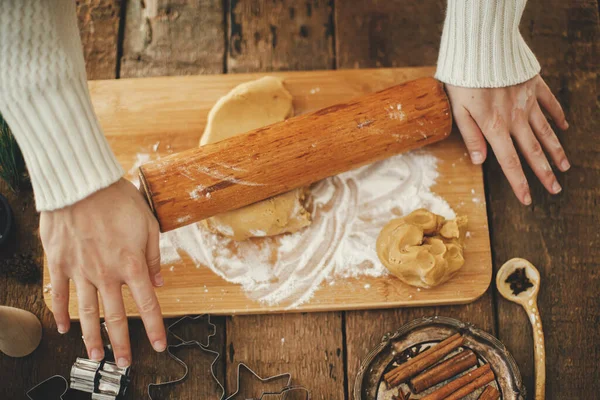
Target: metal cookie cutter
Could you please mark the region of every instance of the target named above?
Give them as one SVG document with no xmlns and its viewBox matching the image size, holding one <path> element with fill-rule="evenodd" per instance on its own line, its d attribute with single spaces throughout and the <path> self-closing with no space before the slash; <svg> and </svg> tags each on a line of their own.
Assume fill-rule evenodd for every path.
<svg viewBox="0 0 600 400">
<path fill-rule="evenodd" d="M 104 361 L 97 361 L 81 358 L 77 358 L 71 369 L 70 376 L 70 388 L 76 390 L 91 393 L 93 400 L 115 400 L 117 396 L 124 395 L 129 381 L 129 368 L 121 368 L 112 362 Z"/>
<path fill-rule="evenodd" d="M 204 352 L 214 356 L 214 358 L 210 366 L 210 370 L 213 381 L 218 385 L 222 393 L 218 399 L 222 399 L 225 394 L 225 389 L 214 373 L 214 367 L 221 354 L 208 348 L 210 345 L 210 339 L 216 335 L 216 325 L 212 323 L 210 315 L 206 315 L 192 316 L 185 316 L 179 319 L 167 327 L 167 334 L 171 334 L 179 343 L 167 346 L 167 353 L 170 357 L 184 368 L 184 374 L 180 377 L 170 381 L 158 383 L 152 383 L 148 385 L 147 392 L 150 399 L 153 400 L 151 389 L 153 388 L 177 384 L 182 382 L 187 379 L 189 372 L 188 365 L 175 355 L 172 350 L 182 347 L 197 346 Z M 206 344 L 196 340 L 184 340 L 172 331 L 174 328 L 184 321 L 195 321 L 200 319 L 207 316 L 207 323 L 212 330 L 212 333 L 207 334 Z"/>
<path fill-rule="evenodd" d="M 284 389 L 290 386 L 292 378 L 291 373 L 285 373 L 266 378 L 261 377 L 244 363 L 239 363 L 237 369 L 237 388 L 235 392 L 224 400 L 230 400 L 236 397 L 239 393 L 241 389 L 241 369 L 243 368 L 250 372 L 253 376 L 259 380 L 264 384 L 272 382 L 282 378 L 287 378 L 286 383 L 283 387 Z M 266 395 L 277 395 L 282 393 L 281 391 L 279 392 L 265 392 L 260 396 L 258 400 L 262 400 Z"/>
<path fill-rule="evenodd" d="M 184 374 L 179 378 L 166 382 L 149 384 L 147 389 L 149 398 L 152 400 L 151 388 L 153 388 L 182 383 L 188 377 L 189 371 L 188 365 L 175 355 L 171 350 L 187 346 L 198 346 L 202 351 L 214 356 L 210 368 L 212 379 L 220 389 L 221 393 L 218 400 L 232 400 L 240 393 L 241 385 L 241 369 L 243 368 L 250 372 L 252 375 L 263 383 L 269 383 L 282 378 L 287 378 L 285 384 L 279 392 L 263 392 L 257 400 L 285 400 L 289 394 L 304 393 L 306 400 L 310 400 L 310 391 L 306 388 L 302 386 L 291 386 L 291 373 L 284 373 L 266 378 L 262 378 L 253 370 L 244 363 L 239 363 L 237 369 L 237 390 L 232 394 L 226 397 L 226 392 L 224 386 L 217 377 L 214 371 L 214 367 L 221 355 L 219 352 L 209 349 L 210 343 L 210 339 L 216 335 L 216 325 L 212 323 L 210 315 L 189 316 L 184 316 L 167 327 L 167 333 L 170 334 L 180 342 L 167 347 L 167 353 L 170 357 L 184 368 Z M 173 332 L 173 329 L 185 321 L 195 321 L 207 316 L 207 322 L 213 332 L 207 335 L 206 343 L 202 343 L 197 340 L 185 340 Z"/>
<path fill-rule="evenodd" d="M 62 400 L 64 395 L 66 394 L 69 388 L 67 380 L 62 375 L 54 375 L 37 384 L 26 392 L 26 396 L 31 400 Z"/>
</svg>

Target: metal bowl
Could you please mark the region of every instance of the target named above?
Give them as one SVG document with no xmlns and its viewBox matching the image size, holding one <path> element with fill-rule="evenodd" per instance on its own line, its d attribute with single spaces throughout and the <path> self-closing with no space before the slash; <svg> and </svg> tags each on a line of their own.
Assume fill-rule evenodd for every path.
<svg viewBox="0 0 600 400">
<path fill-rule="evenodd" d="M 460 331 L 464 338 L 463 348 L 471 349 L 477 356 L 481 363 L 489 363 L 497 379 L 491 383 L 500 391 L 503 400 L 525 400 L 526 394 L 520 373 L 515 361 L 506 348 L 498 339 L 468 323 L 464 323 L 456 319 L 436 316 L 417 319 L 404 325 L 394 333 L 383 336 L 381 343 L 370 352 L 363 361 L 356 377 L 354 388 L 354 400 L 378 400 L 391 399 L 391 395 L 397 393 L 398 389 L 388 390 L 382 376 L 391 368 L 394 361 L 399 355 L 406 354 L 412 350 L 435 344 Z M 411 395 L 411 400 L 419 398 L 438 388 L 442 383 L 418 395 Z M 482 389 L 465 398 L 476 400 Z M 407 386 L 403 383 L 402 387 L 407 390 Z"/>
</svg>

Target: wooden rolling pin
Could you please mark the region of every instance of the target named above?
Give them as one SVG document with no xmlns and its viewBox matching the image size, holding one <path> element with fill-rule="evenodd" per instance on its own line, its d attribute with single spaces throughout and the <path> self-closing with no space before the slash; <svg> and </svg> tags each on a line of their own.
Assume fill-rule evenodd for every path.
<svg viewBox="0 0 600 400">
<path fill-rule="evenodd" d="M 449 103 L 441 83 L 432 78 L 422 78 L 353 100 L 258 129 L 217 143 L 186 151 L 143 165 L 139 172 L 141 188 L 158 220 L 163 232 L 196 222 L 220 213 L 239 208 L 346 171 L 447 138 L 451 130 L 452 122 Z"/>
</svg>

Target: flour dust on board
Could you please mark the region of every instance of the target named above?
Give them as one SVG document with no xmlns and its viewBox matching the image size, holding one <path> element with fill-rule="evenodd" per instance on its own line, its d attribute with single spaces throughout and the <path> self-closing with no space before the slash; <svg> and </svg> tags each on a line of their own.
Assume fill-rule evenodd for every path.
<svg viewBox="0 0 600 400">
<path fill-rule="evenodd" d="M 311 204 L 313 223 L 302 231 L 268 238 L 256 238 L 240 242 L 212 233 L 200 224 L 193 224 L 161 235 L 160 246 L 163 265 L 180 261 L 180 252 L 185 252 L 199 268 L 208 268 L 227 281 L 241 285 L 249 299 L 273 305 L 277 304 L 292 309 L 308 301 L 322 285 L 333 285 L 337 279 L 386 275 L 387 271 L 377 258 L 375 243 L 380 230 L 390 219 L 399 217 L 419 208 L 424 208 L 450 219 L 456 215 L 446 201 L 430 191 L 438 176 L 436 157 L 421 150 L 400 155 L 318 182 L 311 188 L 312 196 Z M 149 157 L 141 153 L 137 157 L 138 163 L 157 157 L 156 153 Z"/>
</svg>

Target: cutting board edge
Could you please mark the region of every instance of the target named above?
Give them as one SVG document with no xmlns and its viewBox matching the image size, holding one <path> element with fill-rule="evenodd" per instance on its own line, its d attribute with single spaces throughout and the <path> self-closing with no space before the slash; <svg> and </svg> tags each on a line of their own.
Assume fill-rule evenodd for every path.
<svg viewBox="0 0 600 400">
<path fill-rule="evenodd" d="M 250 315 L 271 314 L 288 314 L 310 312 L 326 312 L 357 311 L 381 309 L 442 306 L 468 304 L 477 300 L 487 292 L 491 285 L 492 279 L 492 266 L 490 257 L 489 263 L 485 269 L 487 277 L 475 287 L 477 290 L 475 294 L 461 298 L 433 299 L 403 301 L 391 302 L 380 302 L 369 304 L 362 304 L 354 306 L 349 306 L 345 303 L 337 304 L 327 304 L 323 305 L 307 303 L 299 307 L 293 308 L 274 308 L 270 310 L 262 308 L 250 309 L 245 309 L 240 312 L 222 311 L 208 311 L 193 313 L 175 313 L 163 312 L 163 318 L 175 318 L 187 315 L 201 315 L 206 314 L 218 316 Z M 52 311 L 52 297 L 50 292 L 43 294 L 44 302 L 50 311 Z M 140 313 L 131 313 L 127 315 L 127 319 L 141 319 Z M 44 277 L 46 277 L 47 271 L 46 261 L 44 258 Z M 70 321 L 80 321 L 79 315 L 72 317 Z"/>
<path fill-rule="evenodd" d="M 271 76 L 288 76 L 301 76 L 308 72 L 312 74 L 329 74 L 333 73 L 338 74 L 350 73 L 358 71 L 378 73 L 412 71 L 417 70 L 427 71 L 429 76 L 434 76 L 436 68 L 435 64 L 425 66 L 407 67 L 371 68 L 346 68 L 333 70 L 321 69 L 306 71 L 307 70 L 297 71 L 282 71 L 260 72 L 241 72 L 194 75 L 166 76 L 160 76 L 131 78 L 109 79 L 88 80 L 88 84 L 92 87 L 116 84 L 127 84 L 132 82 L 147 81 L 154 81 L 156 82 L 166 80 L 172 81 L 179 80 L 183 81 L 192 79 L 209 80 L 217 76 L 227 78 L 234 80 L 241 78 L 256 79 L 256 77 Z"/>
</svg>

